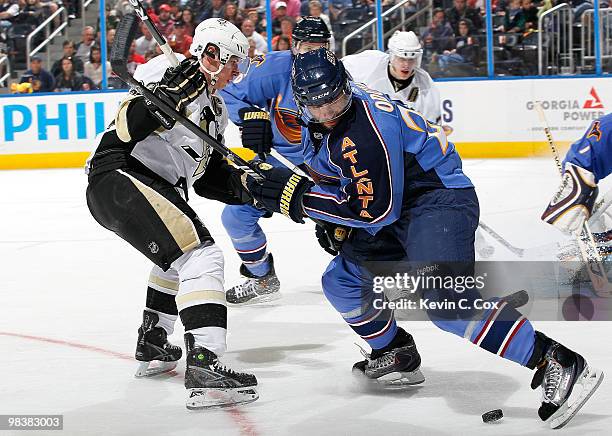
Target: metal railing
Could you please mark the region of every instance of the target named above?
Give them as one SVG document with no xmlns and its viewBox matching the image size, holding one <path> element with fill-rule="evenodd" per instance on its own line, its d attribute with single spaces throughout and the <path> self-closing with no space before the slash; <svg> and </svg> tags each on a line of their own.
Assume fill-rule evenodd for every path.
<svg viewBox="0 0 612 436">
<path fill-rule="evenodd" d="M 573 16 L 572 8 L 567 4 L 563 3 L 548 10 L 541 15 L 538 20 L 538 69 L 539 75 L 572 74 L 575 72 L 573 53 L 572 49 L 573 45 L 573 30 L 572 26 Z"/>
<path fill-rule="evenodd" d="M 60 33 L 64 28 L 68 26 L 68 14 L 65 7 L 61 7 L 40 24 L 40 25 L 29 34 L 26 39 L 26 64 L 28 69 L 29 67 L 31 57 L 38 53 L 50 43 L 54 37 Z M 33 38 L 44 29 L 45 34 L 45 38 L 38 46 L 33 49 L 31 47 Z M 60 15 L 63 15 L 63 19 L 53 32 L 50 33 L 50 28 L 55 18 Z M 47 65 L 50 65 L 50 50 L 46 49 Z"/>
<path fill-rule="evenodd" d="M 401 27 L 404 31 L 407 24 L 411 23 L 422 17 L 428 13 L 430 18 L 432 8 L 431 4 L 424 7 L 406 19 L 406 12 L 403 6 L 413 1 L 411 0 L 402 0 L 382 14 L 382 19 L 394 13 L 399 9 L 400 21 L 383 35 L 383 40 Z M 371 40 L 365 44 L 358 50 L 354 53 L 358 53 L 369 48 L 375 48 L 377 43 L 377 27 L 378 21 L 376 17 L 375 17 L 347 35 L 342 42 L 342 57 L 347 56 L 347 44 L 350 39 L 354 38 L 362 33 L 371 32 L 372 36 Z"/>
<path fill-rule="evenodd" d="M 5 85 L 10 77 L 11 73 L 11 68 L 8 56 L 6 55 L 0 55 L 0 73 L 1 75 L 2 68 L 2 64 L 6 64 L 6 73 L 0 77 L 0 86 L 5 86 Z"/>
<path fill-rule="evenodd" d="M 595 34 L 594 9 L 585 10 L 581 18 L 581 65 L 583 69 L 591 67 L 595 68 Z M 599 29 L 601 53 L 601 60 L 612 59 L 612 8 L 604 8 L 599 10 Z"/>
<path fill-rule="evenodd" d="M 86 10 L 89 6 L 95 0 L 83 0 L 81 3 L 81 16 L 83 30 L 87 25 L 86 23 L 85 14 Z"/>
</svg>

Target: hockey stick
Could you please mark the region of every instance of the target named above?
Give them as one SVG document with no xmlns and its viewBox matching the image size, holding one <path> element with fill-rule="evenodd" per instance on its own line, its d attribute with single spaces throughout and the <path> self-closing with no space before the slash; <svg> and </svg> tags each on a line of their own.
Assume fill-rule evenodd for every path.
<svg viewBox="0 0 612 436">
<path fill-rule="evenodd" d="M 159 46 L 164 55 L 168 58 L 173 67 L 178 65 L 179 61 L 172 49 L 163 35 L 161 34 L 148 15 L 147 11 L 139 0 L 129 0 L 129 2 L 140 19 L 146 26 Z"/>
<path fill-rule="evenodd" d="M 612 295 L 606 273 L 592 233 L 589 226 L 588 221 L 584 220 L 583 227 L 580 235 L 576 235 L 576 239 L 583 259 L 586 263 L 588 273 L 593 285 L 594 292 L 601 297 L 608 297 Z M 540 102 L 536 102 L 535 107 L 544 129 L 548 144 L 553 154 L 556 165 L 561 176 L 563 179 L 563 170 L 558 150 L 555 144 L 543 109 Z M 592 267 L 594 262 L 596 270 Z"/>
<path fill-rule="evenodd" d="M 264 178 L 259 169 L 254 165 L 243 159 L 175 109 L 169 105 L 141 83 L 134 79 L 127 69 L 126 59 L 128 59 L 130 46 L 135 36 L 138 20 L 136 14 L 126 14 L 120 22 L 116 30 L 115 38 L 111 52 L 111 61 L 112 70 L 123 80 L 168 115 L 172 117 L 183 125 L 192 133 L 201 139 L 208 145 L 227 159 L 240 169 L 259 182 Z"/>
</svg>

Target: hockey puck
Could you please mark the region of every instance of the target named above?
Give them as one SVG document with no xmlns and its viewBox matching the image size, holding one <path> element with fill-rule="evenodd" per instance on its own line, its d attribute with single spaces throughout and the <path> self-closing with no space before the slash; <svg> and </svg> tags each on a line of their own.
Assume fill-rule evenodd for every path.
<svg viewBox="0 0 612 436">
<path fill-rule="evenodd" d="M 494 422 L 499 420 L 503 417 L 503 413 L 501 409 L 496 409 L 487 412 L 482 415 L 482 419 L 484 423 Z"/>
</svg>

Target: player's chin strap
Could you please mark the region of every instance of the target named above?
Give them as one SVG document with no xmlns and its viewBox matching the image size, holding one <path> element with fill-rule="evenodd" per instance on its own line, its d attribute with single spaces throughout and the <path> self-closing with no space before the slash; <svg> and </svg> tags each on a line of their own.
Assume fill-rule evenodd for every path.
<svg viewBox="0 0 612 436">
<path fill-rule="evenodd" d="M 202 70 L 210 75 L 210 79 L 209 83 L 212 88 L 216 84 L 217 78 L 217 77 L 221 72 L 225 66 L 225 62 L 224 64 L 221 60 L 220 65 L 218 69 L 214 72 L 210 70 L 204 65 L 203 60 L 204 56 L 209 56 L 209 55 L 205 53 L 200 57 L 199 62 L 200 66 Z M 212 92 L 212 89 L 208 91 Z"/>
</svg>

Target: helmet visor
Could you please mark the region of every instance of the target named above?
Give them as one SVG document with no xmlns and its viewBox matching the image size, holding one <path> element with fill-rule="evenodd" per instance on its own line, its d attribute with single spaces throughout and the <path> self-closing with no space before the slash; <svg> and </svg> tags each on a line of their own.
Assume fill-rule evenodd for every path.
<svg viewBox="0 0 612 436">
<path fill-rule="evenodd" d="M 304 113 L 309 121 L 317 123 L 323 123 L 335 120 L 345 113 L 349 107 L 351 99 L 350 93 L 343 91 L 331 102 L 321 105 L 308 105 L 304 106 Z"/>
</svg>

